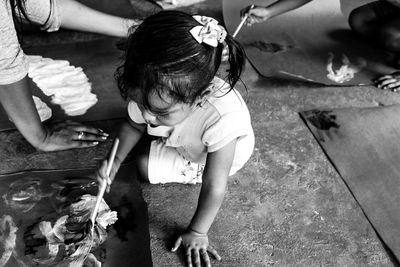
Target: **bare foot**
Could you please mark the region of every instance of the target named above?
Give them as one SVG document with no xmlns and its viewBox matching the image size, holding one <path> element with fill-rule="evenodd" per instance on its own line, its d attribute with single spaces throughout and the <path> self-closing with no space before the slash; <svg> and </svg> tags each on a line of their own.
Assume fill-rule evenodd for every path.
<svg viewBox="0 0 400 267">
<path fill-rule="evenodd" d="M 394 92 L 396 92 L 400 90 L 400 71 L 397 71 L 390 74 L 382 76 L 374 80 L 374 84 L 379 88 L 385 90 L 390 90 Z"/>
</svg>

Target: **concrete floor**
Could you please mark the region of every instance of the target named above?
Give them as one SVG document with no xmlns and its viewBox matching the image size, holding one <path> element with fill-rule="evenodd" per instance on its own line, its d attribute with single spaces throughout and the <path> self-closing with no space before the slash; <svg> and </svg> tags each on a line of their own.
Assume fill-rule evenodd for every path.
<svg viewBox="0 0 400 267">
<path fill-rule="evenodd" d="M 393 266 L 379 239 L 344 183 L 330 163 L 314 138 L 298 115 L 299 111 L 317 108 L 366 107 L 400 103 L 400 95 L 379 90 L 373 87 L 320 87 L 271 79 L 261 78 L 248 64 L 242 79 L 247 88 L 247 93 L 243 85 L 239 84 L 250 110 L 256 137 L 256 146 L 253 155 L 244 168 L 230 179 L 227 193 L 221 209 L 209 233 L 210 240 L 222 257 L 222 262 L 212 261 L 214 266 Z M 151 240 L 154 266 L 179 266 L 183 264 L 183 255 L 168 252 L 177 234 L 187 226 L 195 209 L 200 186 L 184 185 L 156 185 L 142 184 L 144 197 L 148 204 Z M 92 167 L 108 152 L 110 141 L 96 148 L 44 154 L 36 151 L 28 145 L 16 131 L 0 133 L 0 169 L 2 173 L 38 168 Z M 209 12 L 215 16 L 221 16 L 220 1 L 206 1 L 184 9 Z M 106 129 L 112 130 L 114 122 L 108 122 Z M 60 158 L 72 159 L 67 161 Z"/>
<path fill-rule="evenodd" d="M 244 168 L 230 180 L 227 194 L 220 212 L 211 229 L 209 236 L 223 257 L 223 261 L 215 264 L 217 266 L 392 266 L 391 262 L 372 228 L 344 183 L 326 157 L 316 141 L 298 115 L 299 111 L 317 108 L 364 107 L 400 103 L 400 96 L 394 93 L 384 92 L 372 87 L 313 87 L 259 78 L 252 68 L 248 68 L 242 78 L 248 89 L 246 97 L 251 114 L 256 137 L 256 146 L 253 156 Z M 177 266 L 182 259 L 166 250 L 172 245 L 171 234 L 187 225 L 195 209 L 198 186 L 173 185 L 157 186 L 143 184 L 143 192 L 149 206 L 151 240 L 155 266 Z"/>
</svg>

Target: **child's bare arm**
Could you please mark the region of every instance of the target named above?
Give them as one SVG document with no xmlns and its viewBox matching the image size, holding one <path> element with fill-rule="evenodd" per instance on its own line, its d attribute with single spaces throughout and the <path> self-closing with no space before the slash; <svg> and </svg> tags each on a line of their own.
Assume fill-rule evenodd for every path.
<svg viewBox="0 0 400 267">
<path fill-rule="evenodd" d="M 229 174 L 235 152 L 236 143 L 236 139 L 235 139 L 219 150 L 213 153 L 209 153 L 207 159 L 202 179 L 202 185 L 197 208 L 195 213 L 189 226 L 189 229 L 201 233 L 207 233 L 223 201 Z"/>
<path fill-rule="evenodd" d="M 138 124 L 133 121 L 128 117 L 124 123 L 122 124 L 118 134 L 118 138 L 120 139 L 120 143 L 119 148 L 117 152 L 115 160 L 120 162 L 121 164 L 131 150 L 137 143 L 145 131 L 147 125 L 143 124 Z"/>
<path fill-rule="evenodd" d="M 216 258 L 220 261 L 220 257 L 215 249 L 209 245 L 207 233 L 213 222 L 223 201 L 230 169 L 232 164 L 237 140 L 235 139 L 222 148 L 215 152 L 208 154 L 205 168 L 202 179 L 202 185 L 197 207 L 196 211 L 186 232 L 178 238 L 172 251 L 176 251 L 180 244 L 184 245 L 186 252 L 188 266 L 192 266 L 192 260 L 194 260 L 195 266 L 200 266 L 200 254 L 207 267 L 210 266 L 210 260 L 208 256 L 207 251 L 211 253 Z"/>
<path fill-rule="evenodd" d="M 122 124 L 117 137 L 119 138 L 120 142 L 113 165 L 111 172 L 108 183 L 112 182 L 121 164 L 131 150 L 136 144 L 144 133 L 146 126 L 143 124 L 138 124 L 133 121 L 128 117 L 126 121 Z M 97 172 L 98 180 L 101 181 L 108 178 L 106 174 L 107 164 L 109 163 L 105 159 Z"/>
</svg>

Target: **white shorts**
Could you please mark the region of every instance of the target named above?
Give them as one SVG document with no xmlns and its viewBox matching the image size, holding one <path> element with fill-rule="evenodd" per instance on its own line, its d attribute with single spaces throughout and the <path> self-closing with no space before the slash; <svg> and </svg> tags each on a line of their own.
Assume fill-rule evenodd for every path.
<svg viewBox="0 0 400 267">
<path fill-rule="evenodd" d="M 204 168 L 204 164 L 194 163 L 185 159 L 174 147 L 167 147 L 161 139 L 159 139 L 151 142 L 148 165 L 148 176 L 150 183 L 155 184 L 173 183 L 194 184 L 202 182 L 202 176 Z"/>
</svg>

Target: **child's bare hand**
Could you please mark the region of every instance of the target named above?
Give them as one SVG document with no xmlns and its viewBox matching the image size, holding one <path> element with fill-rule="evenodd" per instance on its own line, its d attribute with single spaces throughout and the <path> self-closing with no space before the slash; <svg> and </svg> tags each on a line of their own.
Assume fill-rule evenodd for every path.
<svg viewBox="0 0 400 267">
<path fill-rule="evenodd" d="M 400 90 L 400 72 L 394 72 L 394 73 L 380 77 L 374 81 L 375 85 L 379 88 L 385 90 L 390 90 L 394 92 L 396 92 Z"/>
<path fill-rule="evenodd" d="M 118 170 L 120 166 L 119 161 L 115 160 L 112 167 L 111 172 L 109 177 L 108 178 L 106 171 L 107 173 L 108 160 L 103 160 L 103 161 L 100 166 L 96 173 L 97 180 L 99 184 L 100 187 L 102 183 L 105 182 L 107 183 L 107 192 L 109 192 L 111 183 L 112 183 Z"/>
<path fill-rule="evenodd" d="M 209 245 L 208 237 L 207 234 L 201 234 L 188 230 L 180 236 L 176 241 L 173 248 L 172 247 L 172 252 L 176 252 L 178 248 L 179 248 L 182 244 L 185 250 L 186 260 L 189 267 L 201 267 L 201 258 L 204 262 L 206 267 L 211 267 L 210 259 L 208 253 L 212 254 L 217 260 L 221 260 L 221 258 L 217 252 L 213 247 Z"/>
<path fill-rule="evenodd" d="M 259 6 L 250 5 L 240 11 L 240 14 L 242 19 L 247 15 L 248 17 L 246 21 L 246 25 L 249 26 L 253 25 L 255 23 L 259 23 L 265 21 L 270 17 L 270 13 L 269 9 L 265 7 Z"/>
</svg>

